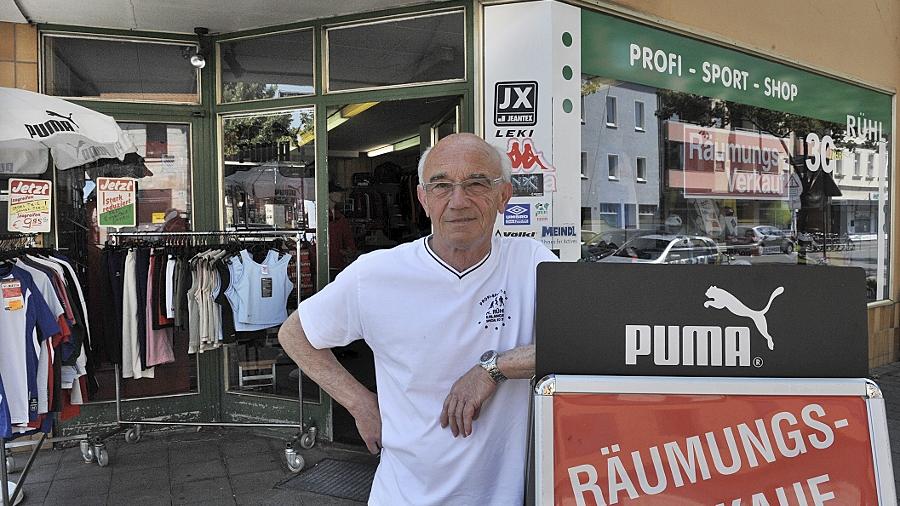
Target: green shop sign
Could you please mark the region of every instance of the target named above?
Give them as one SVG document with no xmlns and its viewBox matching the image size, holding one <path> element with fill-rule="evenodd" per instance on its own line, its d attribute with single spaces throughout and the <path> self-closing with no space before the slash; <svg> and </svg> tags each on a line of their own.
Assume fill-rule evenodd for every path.
<svg viewBox="0 0 900 506">
<path fill-rule="evenodd" d="M 842 81 L 792 67 L 611 16 L 582 9 L 582 69 L 586 74 L 695 94 L 848 125 L 860 134 L 887 136 L 891 128 L 891 96 Z"/>
</svg>

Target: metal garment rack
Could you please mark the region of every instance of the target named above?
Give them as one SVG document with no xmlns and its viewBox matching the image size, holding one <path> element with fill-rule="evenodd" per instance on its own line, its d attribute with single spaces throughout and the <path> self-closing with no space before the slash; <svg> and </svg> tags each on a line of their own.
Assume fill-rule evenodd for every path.
<svg viewBox="0 0 900 506">
<path fill-rule="evenodd" d="M 303 413 L 303 404 L 302 371 L 298 370 L 298 423 L 209 422 L 191 422 L 138 419 L 125 419 L 122 415 L 121 375 L 118 363 L 115 367 L 115 388 L 116 427 L 102 434 L 81 441 L 82 456 L 85 462 L 95 462 L 102 467 L 107 465 L 109 460 L 104 441 L 110 437 L 125 430 L 125 440 L 129 443 L 137 443 L 141 437 L 141 426 L 146 425 L 208 427 L 257 427 L 298 429 L 298 434 L 287 443 L 284 453 L 288 468 L 295 473 L 301 471 L 305 464 L 303 457 L 297 452 L 296 445 L 304 449 L 310 449 L 315 445 L 317 428 L 312 424 L 304 432 Z M 114 245 L 121 245 L 121 238 L 191 238 L 198 237 L 223 238 L 291 238 L 295 239 L 297 256 L 296 265 L 297 282 L 295 287 L 299 304 L 301 293 L 300 244 L 310 230 L 226 230 L 224 231 L 176 232 L 143 231 L 139 232 L 109 232 L 108 236 Z"/>
</svg>

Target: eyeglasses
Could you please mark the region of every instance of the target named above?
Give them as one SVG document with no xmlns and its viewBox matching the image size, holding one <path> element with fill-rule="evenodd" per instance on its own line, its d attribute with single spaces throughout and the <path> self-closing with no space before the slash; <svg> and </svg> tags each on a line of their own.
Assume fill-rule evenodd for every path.
<svg viewBox="0 0 900 506">
<path fill-rule="evenodd" d="M 423 185 L 426 193 L 436 198 L 445 198 L 450 196 L 456 186 L 460 187 L 466 196 L 481 196 L 490 192 L 495 185 L 503 181 L 502 176 L 492 180 L 485 177 L 475 177 L 458 182 L 444 181 L 434 181 Z"/>
</svg>

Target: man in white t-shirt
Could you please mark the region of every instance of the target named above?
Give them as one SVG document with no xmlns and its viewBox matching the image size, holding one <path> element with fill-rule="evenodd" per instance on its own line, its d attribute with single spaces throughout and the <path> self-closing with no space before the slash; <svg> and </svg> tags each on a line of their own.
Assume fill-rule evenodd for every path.
<svg viewBox="0 0 900 506">
<path fill-rule="evenodd" d="M 502 505 L 523 503 L 530 380 L 534 372 L 533 332 L 536 264 L 557 259 L 547 248 L 533 239 L 505 238 L 493 233 L 497 214 L 503 212 L 512 192 L 508 157 L 473 134 L 456 134 L 445 138 L 423 155 L 419 168 L 418 199 L 432 220 L 433 234 L 424 239 L 363 255 L 316 295 L 302 302 L 281 328 L 280 343 L 304 371 L 354 416 L 360 434 L 371 453 L 382 452 L 369 501 L 373 505 L 423 504 L 448 505 Z M 338 363 L 329 348 L 341 346 L 362 338 L 374 352 L 378 394 L 369 391 Z"/>
</svg>

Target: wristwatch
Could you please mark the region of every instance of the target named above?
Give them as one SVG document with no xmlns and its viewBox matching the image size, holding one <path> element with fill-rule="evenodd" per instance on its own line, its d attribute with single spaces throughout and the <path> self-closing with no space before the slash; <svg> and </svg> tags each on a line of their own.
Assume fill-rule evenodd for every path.
<svg viewBox="0 0 900 506">
<path fill-rule="evenodd" d="M 484 352 L 480 358 L 480 366 L 487 371 L 494 382 L 498 384 L 508 379 L 501 371 L 498 366 L 497 363 L 499 355 L 495 350 L 489 350 Z"/>
</svg>

